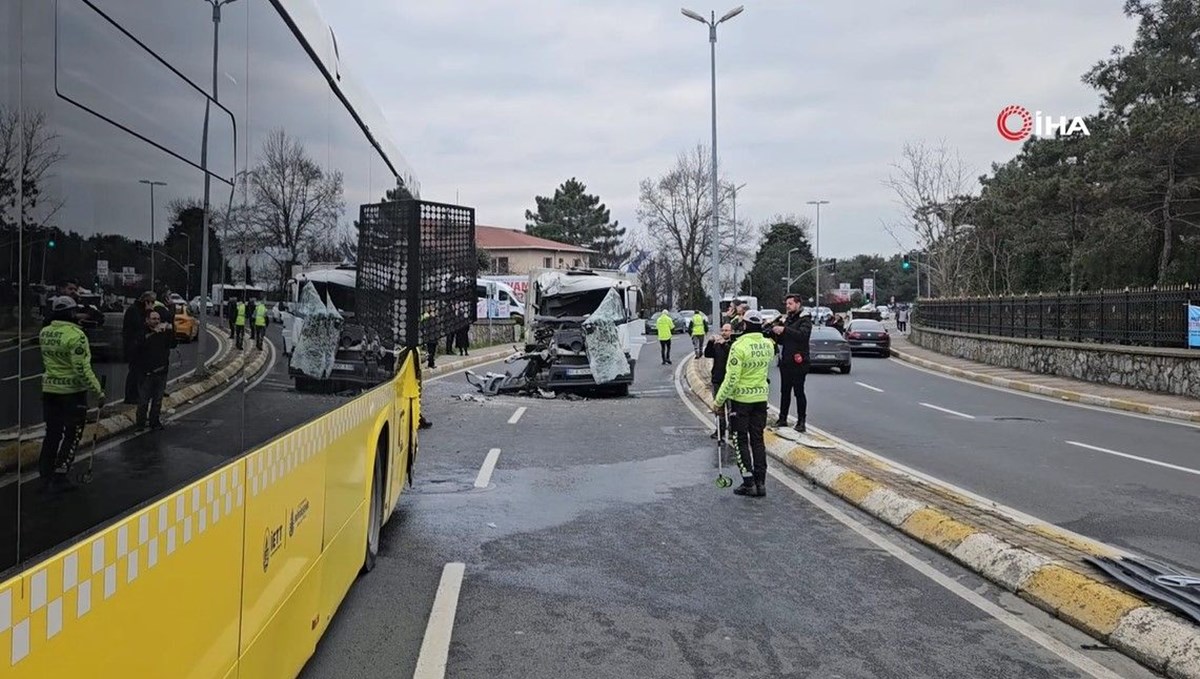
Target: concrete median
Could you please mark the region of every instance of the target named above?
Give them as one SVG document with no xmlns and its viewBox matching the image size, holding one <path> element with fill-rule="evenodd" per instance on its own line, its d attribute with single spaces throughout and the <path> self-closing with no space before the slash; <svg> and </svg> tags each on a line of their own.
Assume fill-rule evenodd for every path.
<svg viewBox="0 0 1200 679">
<path fill-rule="evenodd" d="M 882 460 L 842 449 L 837 443 L 818 434 L 794 440 L 767 431 L 768 453 L 773 459 L 880 520 L 948 556 L 991 581 L 1153 669 L 1175 679 L 1200 679 L 1200 626 L 1130 591 L 1085 563 L 1084 558 L 1093 555 L 1117 556 L 1119 550 L 1046 524 L 1029 525 L 947 487 L 916 478 Z M 711 408 L 713 404 L 707 373 L 707 359 L 691 360 L 684 373 L 693 396 Z"/>
</svg>

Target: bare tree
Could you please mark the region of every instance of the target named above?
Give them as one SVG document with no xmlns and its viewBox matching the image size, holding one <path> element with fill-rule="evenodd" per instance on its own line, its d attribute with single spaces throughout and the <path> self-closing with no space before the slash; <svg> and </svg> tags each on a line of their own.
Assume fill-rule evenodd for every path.
<svg viewBox="0 0 1200 679">
<path fill-rule="evenodd" d="M 27 112 L 23 117 L 17 109 L 0 106 L 0 225 L 13 228 L 16 224 L 15 213 L 20 209 L 24 228 L 37 229 L 43 228 L 63 206 L 64 200 L 48 198 L 43 194 L 45 183 L 51 176 L 50 169 L 65 157 L 58 145 L 59 135 L 49 129 L 47 116 L 41 112 Z"/>
<path fill-rule="evenodd" d="M 284 130 L 280 129 L 270 133 L 264 142 L 258 164 L 250 174 L 249 233 L 278 267 L 281 287 L 291 275 L 291 267 L 305 253 L 337 238 L 338 221 L 345 209 L 341 171 L 325 172 L 309 155 L 299 140 L 288 136 Z"/>
<path fill-rule="evenodd" d="M 927 260 L 920 263 L 939 291 L 951 294 L 965 294 L 969 281 L 962 275 L 973 250 L 972 225 L 968 223 L 972 201 L 973 178 L 957 151 L 947 147 L 944 142 L 934 148 L 920 142 L 905 144 L 901 161 L 892 165 L 895 171 L 885 182 L 895 193 L 900 204 L 907 214 L 907 221 L 900 225 L 889 225 L 888 230 L 899 243 L 898 230 L 906 230 L 915 235 L 920 247 L 928 253 Z"/>
<path fill-rule="evenodd" d="M 712 213 L 710 159 L 708 148 L 698 144 L 694 149 L 679 155 L 673 168 L 658 178 L 641 180 L 638 213 L 639 223 L 645 228 L 657 251 L 669 260 L 677 271 L 676 288 L 680 303 L 696 308 L 703 306 L 707 297 L 704 284 L 711 271 L 711 217 Z M 723 259 L 730 261 L 737 251 L 732 247 L 732 235 L 728 229 L 723 229 L 722 242 L 728 240 Z M 721 201 L 718 206 L 720 220 L 726 221 L 727 202 Z"/>
</svg>

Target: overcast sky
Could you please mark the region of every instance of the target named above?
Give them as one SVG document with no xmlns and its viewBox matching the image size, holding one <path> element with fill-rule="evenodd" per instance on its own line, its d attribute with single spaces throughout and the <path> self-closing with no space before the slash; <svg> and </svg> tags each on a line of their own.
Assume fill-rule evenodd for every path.
<svg viewBox="0 0 1200 679">
<path fill-rule="evenodd" d="M 1118 44 L 1130 44 L 1137 26 L 1121 13 L 1122 0 L 1008 0 L 988 3 L 963 0 L 775 0 L 745 3 L 747 11 L 717 29 L 718 145 L 722 176 L 746 186 L 739 195 L 738 216 L 758 222 L 780 213 L 812 214 L 805 200 L 823 198 L 821 248 L 825 257 L 900 250 L 880 224 L 902 216 L 884 182 L 906 141 L 944 142 L 960 151 L 975 176 L 1012 157 L 1020 146 L 997 135 L 997 112 L 1010 103 L 1056 115 L 1083 115 L 1097 109 L 1097 96 L 1079 77 Z M 422 181 L 422 198 L 474 205 L 479 223 L 523 229 L 525 210 L 574 175 L 600 196 L 623 226 L 635 227 L 639 180 L 664 173 L 679 152 L 710 139 L 708 29 L 682 16 L 677 0 L 440 0 L 434 3 L 391 0 L 317 0 L 338 37 L 343 61 L 365 84 L 390 120 L 396 141 Z M 687 5 L 700 13 L 728 11 L 730 6 Z"/>
</svg>

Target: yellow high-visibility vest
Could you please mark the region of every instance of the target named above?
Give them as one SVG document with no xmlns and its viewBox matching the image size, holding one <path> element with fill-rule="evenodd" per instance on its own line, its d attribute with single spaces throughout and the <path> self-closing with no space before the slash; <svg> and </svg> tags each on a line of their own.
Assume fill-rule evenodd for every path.
<svg viewBox="0 0 1200 679">
<path fill-rule="evenodd" d="M 238 302 L 236 308 L 235 326 L 246 326 L 246 304 L 243 302 Z"/>
</svg>

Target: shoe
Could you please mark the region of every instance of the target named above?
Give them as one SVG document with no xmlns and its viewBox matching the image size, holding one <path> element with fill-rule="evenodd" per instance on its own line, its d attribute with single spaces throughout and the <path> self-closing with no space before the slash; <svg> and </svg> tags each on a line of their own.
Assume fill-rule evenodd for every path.
<svg viewBox="0 0 1200 679">
<path fill-rule="evenodd" d="M 756 474 L 754 479 L 755 485 L 755 492 L 754 497 L 766 497 L 765 484 L 765 471 L 760 474 Z"/>
<path fill-rule="evenodd" d="M 802 417 L 798 419 L 795 429 L 798 433 L 807 433 L 806 424 L 806 418 Z"/>
<path fill-rule="evenodd" d="M 713 440 L 717 440 L 718 438 L 718 432 L 715 430 L 711 433 L 709 438 Z"/>
<path fill-rule="evenodd" d="M 153 430 L 164 430 L 164 425 L 160 422 L 156 422 L 158 423 L 153 423 L 150 425 L 150 429 Z"/>
<path fill-rule="evenodd" d="M 428 420 L 421 414 L 418 427 L 421 430 L 428 429 L 432 427 L 432 423 Z"/>
<path fill-rule="evenodd" d="M 742 496 L 753 496 L 756 492 L 756 486 L 753 477 L 743 477 L 743 483 L 733 490 L 734 494 Z"/>
<path fill-rule="evenodd" d="M 784 428 L 787 426 L 787 422 L 786 418 L 782 418 L 777 420 L 775 424 L 775 428 Z"/>
<path fill-rule="evenodd" d="M 134 425 L 133 431 L 140 432 L 146 430 L 147 424 L 143 422 L 139 422 Z"/>
</svg>

